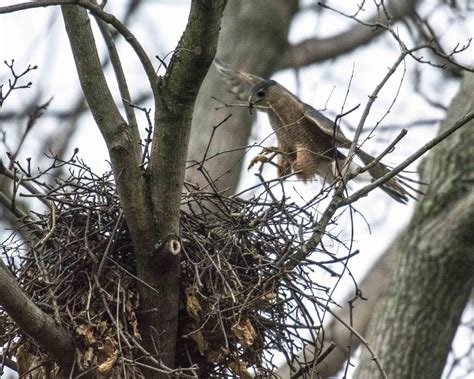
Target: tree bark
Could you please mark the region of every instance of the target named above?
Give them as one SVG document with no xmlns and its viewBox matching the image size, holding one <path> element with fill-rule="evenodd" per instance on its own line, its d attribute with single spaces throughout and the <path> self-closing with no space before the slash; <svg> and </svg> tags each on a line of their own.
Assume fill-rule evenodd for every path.
<svg viewBox="0 0 474 379">
<path fill-rule="evenodd" d="M 102 69 L 90 23 L 86 10 L 78 6 L 62 5 L 62 11 L 65 24 L 75 61 L 82 89 L 95 121 L 105 140 L 110 157 L 119 195 L 134 244 L 145 239 L 144 235 L 152 241 L 152 219 L 149 205 L 146 196 L 146 185 L 143 173 L 139 166 L 141 156 L 138 131 L 129 126 L 121 115 L 114 101 L 108 86 Z"/>
<path fill-rule="evenodd" d="M 137 268 L 140 278 L 154 287 L 141 286 L 140 297 L 143 305 L 153 311 L 140 314 L 140 328 L 147 333 L 146 346 L 150 352 L 152 347 L 160 360 L 168 367 L 175 368 L 175 354 L 177 337 L 181 260 L 179 238 L 180 206 L 193 109 L 201 85 L 215 55 L 220 28 L 220 23 L 226 0 L 205 1 L 193 0 L 187 26 L 174 54 L 164 78 L 160 81 L 156 101 L 156 111 L 150 169 L 150 189 L 156 233 L 155 240 L 155 251 L 137 259 Z M 170 375 L 158 375 L 159 378 L 168 378 Z"/>
<path fill-rule="evenodd" d="M 387 30 L 381 27 L 369 27 L 368 25 L 392 24 L 408 16 L 412 15 L 415 10 L 418 0 L 399 0 L 387 2 L 388 15 L 390 15 L 390 20 L 388 20 L 385 13 L 381 12 L 365 21 L 365 25 L 360 23 L 355 23 L 349 30 L 327 38 L 310 38 L 293 45 L 286 49 L 280 57 L 276 68 L 279 70 L 287 68 L 297 68 L 339 57 L 367 44 L 384 33 Z"/>
<path fill-rule="evenodd" d="M 474 281 L 472 274 L 473 261 L 472 248 L 474 241 L 474 188 L 472 180 L 474 169 L 474 155 L 471 150 L 474 145 L 474 121 L 470 122 L 433 150 L 422 166 L 422 181 L 430 184 L 405 232 L 396 245 L 393 269 L 369 326 L 368 341 L 379 357 L 389 378 L 440 378 L 443 371 L 449 350 Z M 442 131 L 466 113 L 474 109 L 474 74 L 466 73 L 459 92 L 452 102 L 447 116 L 441 127 Z M 368 354 L 364 351 L 354 378 L 377 378 L 380 374 Z"/>
<path fill-rule="evenodd" d="M 140 302 L 138 316 L 141 335 L 147 352 L 156 358 L 147 365 L 156 365 L 157 360 L 163 363 L 162 370 L 176 366 L 174 362 L 177 334 L 179 297 L 180 247 L 178 240 L 180 203 L 192 113 L 200 86 L 215 54 L 225 0 L 210 2 L 193 0 L 186 29 L 180 41 L 164 78 L 158 80 L 146 54 L 138 43 L 134 43 L 135 51 L 144 64 L 155 98 L 155 121 L 148 182 L 140 163 L 141 153 L 136 125 L 128 125 L 119 112 L 113 100 L 101 67 L 89 19 L 84 9 L 74 6 L 61 6 L 82 88 L 95 120 L 107 144 L 119 196 L 131 235 L 135 253 L 139 283 Z M 146 369 L 144 374 L 149 378 L 168 378 L 166 373 Z M 109 20 L 117 27 L 121 28 L 114 18 Z M 132 43 L 135 37 L 131 36 L 127 40 Z M 128 36 L 129 31 L 120 29 Z"/>
<path fill-rule="evenodd" d="M 73 339 L 69 333 L 63 328 L 49 315 L 43 312 L 28 296 L 19 286 L 18 283 L 0 258 L 0 301 L 1 305 L 18 326 L 38 344 L 42 348 L 49 353 L 61 369 L 62 376 L 66 377 L 73 373 L 75 356 L 75 344 Z"/>
<path fill-rule="evenodd" d="M 292 16 L 297 11 L 297 1 L 271 0 L 260 0 L 258 1 L 231 1 L 225 9 L 222 24 L 222 30 L 219 39 L 217 56 L 225 62 L 231 64 L 235 67 L 267 78 L 273 73 L 277 59 L 288 45 L 287 37 Z M 201 161 L 207 148 L 214 125 L 216 125 L 231 113 L 232 117 L 219 128 L 215 134 L 207 156 L 210 157 L 217 153 L 226 152 L 206 162 L 204 166 L 213 179 L 220 178 L 215 184 L 219 190 L 227 189 L 232 194 L 237 186 L 241 171 L 245 150 L 229 151 L 247 146 L 253 120 L 247 109 L 234 107 L 216 111 L 212 108 L 223 105 L 210 99 L 214 97 L 224 102 L 231 103 L 235 102 L 233 96 L 226 92 L 226 87 L 215 70 L 211 68 L 204 82 L 196 102 L 191 133 L 191 142 L 188 154 L 188 161 Z M 208 183 L 195 166 L 187 171 L 187 180 L 204 186 Z"/>
</svg>

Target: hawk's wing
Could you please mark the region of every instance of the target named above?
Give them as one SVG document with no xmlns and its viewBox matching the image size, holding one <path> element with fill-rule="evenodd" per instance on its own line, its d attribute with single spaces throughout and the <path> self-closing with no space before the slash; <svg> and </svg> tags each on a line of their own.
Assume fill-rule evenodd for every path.
<svg viewBox="0 0 474 379">
<path fill-rule="evenodd" d="M 328 118 L 308 104 L 303 103 L 303 110 L 304 110 L 306 119 L 308 120 L 310 124 L 314 124 L 314 127 L 319 129 L 331 139 L 332 143 L 339 147 L 350 148 L 351 142 L 344 134 L 338 125 L 333 121 Z"/>
<path fill-rule="evenodd" d="M 229 91 L 234 94 L 236 94 L 238 99 L 243 101 L 247 101 L 248 99 L 250 89 L 262 81 L 265 81 L 261 77 L 244 72 L 236 70 L 231 66 L 215 58 L 214 61 L 214 65 L 218 71 L 225 80 L 229 85 Z"/>
<path fill-rule="evenodd" d="M 339 147 L 346 148 L 350 148 L 351 142 L 343 133 L 335 123 L 307 104 L 304 104 L 305 115 L 310 124 L 332 138 L 332 143 Z M 422 193 L 413 187 L 406 181 L 414 181 L 399 174 L 385 183 L 381 185 L 381 189 L 385 191 L 389 195 L 396 200 L 402 203 L 406 203 L 409 198 L 416 198 L 407 190 L 411 190 L 417 193 Z M 368 171 L 375 181 L 390 172 L 390 168 L 381 162 L 376 162 Z M 375 159 L 373 156 L 367 153 L 362 148 L 357 147 L 355 152 L 366 166 L 372 163 Z M 338 155 L 343 153 L 337 151 Z"/>
</svg>

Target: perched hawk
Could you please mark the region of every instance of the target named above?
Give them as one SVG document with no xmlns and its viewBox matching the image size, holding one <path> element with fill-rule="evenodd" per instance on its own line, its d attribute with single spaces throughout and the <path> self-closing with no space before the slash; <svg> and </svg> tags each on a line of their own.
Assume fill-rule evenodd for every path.
<svg viewBox="0 0 474 379">
<path fill-rule="evenodd" d="M 229 91 L 237 95 L 238 100 L 247 101 L 249 107 L 267 113 L 271 126 L 275 133 L 278 140 L 279 164 L 279 176 L 295 172 L 298 177 L 306 181 L 317 176 L 327 183 L 332 184 L 341 174 L 337 174 L 358 167 L 353 163 L 349 169 L 344 165 L 346 157 L 338 148 L 349 149 L 351 142 L 335 124 L 321 113 L 302 101 L 280 84 L 273 80 L 266 80 L 260 77 L 244 72 L 238 71 L 216 59 L 213 64 L 230 86 Z M 380 186 L 389 196 L 402 203 L 406 203 L 409 197 L 413 198 L 408 189 L 418 192 L 406 183 L 407 179 L 399 175 Z M 367 171 L 374 180 L 381 177 L 390 171 L 387 166 L 379 162 Z M 375 158 L 360 148 L 356 148 L 356 153 L 365 165 L 370 164 Z"/>
</svg>

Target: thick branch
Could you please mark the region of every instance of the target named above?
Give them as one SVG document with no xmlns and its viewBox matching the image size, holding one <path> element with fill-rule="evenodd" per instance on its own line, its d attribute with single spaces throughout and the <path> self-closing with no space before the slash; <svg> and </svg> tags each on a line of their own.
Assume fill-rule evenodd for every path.
<svg viewBox="0 0 474 379">
<path fill-rule="evenodd" d="M 179 43 L 175 54 L 172 59 L 167 73 L 159 88 L 160 95 L 157 105 L 156 126 L 153 139 L 154 143 L 151 154 L 152 184 L 152 195 L 159 236 L 164 243 L 170 238 L 176 238 L 178 231 L 181 191 L 184 178 L 185 161 L 186 157 L 193 110 L 195 101 L 202 82 L 214 57 L 220 28 L 220 21 L 225 4 L 225 0 L 210 2 L 195 0 L 192 4 L 187 27 Z"/>
<path fill-rule="evenodd" d="M 224 12 L 221 34 L 219 38 L 218 49 L 218 57 L 236 68 L 265 77 L 270 77 L 278 59 L 288 46 L 287 38 L 290 25 L 298 6 L 297 0 L 260 0 L 256 1 L 230 1 Z M 220 190 L 226 189 L 231 193 L 235 192 L 241 171 L 242 160 L 250 133 L 252 119 L 247 109 L 235 108 L 231 110 L 232 116 L 213 133 L 213 126 L 220 123 L 230 115 L 229 109 L 215 110 L 217 104 L 213 97 L 229 104 L 236 97 L 228 92 L 216 70 L 211 69 L 204 82 L 196 103 L 188 159 L 194 162 L 201 162 L 206 150 L 208 157 L 219 155 L 204 162 L 204 168 L 215 182 L 215 186 Z M 200 163 L 196 163 L 187 173 L 187 179 L 204 187 L 208 185 L 208 181 L 197 168 Z"/>
<path fill-rule="evenodd" d="M 0 14 L 17 12 L 22 10 L 59 5 L 63 6 L 68 5 L 78 5 L 88 10 L 97 17 L 110 24 L 118 31 L 131 46 L 134 50 L 142 65 L 147 75 L 152 90 L 156 92 L 157 77 L 153 66 L 145 51 L 133 34 L 129 31 L 127 27 L 111 14 L 103 11 L 101 7 L 89 0 L 37 0 L 34 2 L 27 2 L 1 7 L 0 8 Z"/>
<path fill-rule="evenodd" d="M 372 28 L 358 23 L 354 27 L 347 31 L 332 37 L 319 39 L 315 38 L 308 39 L 290 47 L 277 64 L 277 70 L 302 67 L 312 64 L 335 58 L 352 51 L 368 43 L 383 33 L 385 29 L 380 27 L 376 28 Z M 410 15 L 413 13 L 417 0 L 404 0 L 400 2 L 391 1 L 388 9 L 392 16 L 390 23 L 394 22 Z M 366 22 L 369 24 L 374 24 L 381 23 L 386 24 L 388 21 L 383 12 L 380 15 L 373 17 Z"/>
<path fill-rule="evenodd" d="M 380 356 L 389 377 L 441 377 L 452 340 L 473 284 L 472 269 L 472 256 L 474 208 L 472 178 L 473 157 L 471 153 L 474 137 L 472 119 L 467 125 L 434 149 L 422 166 L 422 180 L 430 185 L 425 196 L 418 206 L 411 222 L 403 236 L 397 243 L 392 272 L 384 289 L 384 295 L 373 312 L 374 317 L 369 326 L 369 341 Z M 449 130 L 449 126 L 474 109 L 471 93 L 474 86 L 474 75 L 466 73 L 460 92 L 453 101 L 442 129 L 442 133 Z M 362 355 L 361 365 L 354 377 L 360 378 L 373 377 L 373 370 L 366 357 Z"/>
<path fill-rule="evenodd" d="M 12 319 L 16 322 L 21 329 L 27 334 L 42 348 L 49 353 L 61 368 L 65 377 L 69 375 L 73 367 L 75 356 L 75 346 L 73 338 L 48 315 L 35 305 L 27 295 L 21 289 L 15 279 L 0 258 L 0 299 L 1 305 Z"/>
<path fill-rule="evenodd" d="M 128 123 L 136 134 L 134 137 L 135 141 L 140 139 L 138 127 L 134 109 L 130 105 L 132 101 L 127 82 L 119 54 L 114 39 L 107 23 L 96 16 L 96 20 L 107 47 L 109 53 L 110 61 L 112 65 L 118 85 L 123 104 L 126 114 Z"/>
<path fill-rule="evenodd" d="M 145 180 L 139 167 L 141 155 L 137 132 L 132 130 L 122 117 L 114 102 L 102 70 L 90 24 L 86 11 L 80 7 L 74 6 L 63 6 L 62 11 L 83 91 L 94 118 L 105 140 L 110 156 L 120 199 L 127 221 L 135 247 L 140 250 L 142 243 L 147 237 L 150 241 L 148 245 L 152 246 L 152 226 L 150 210 L 146 200 Z"/>
<path fill-rule="evenodd" d="M 156 353 L 165 366 L 174 368 L 178 318 L 180 259 L 179 228 L 180 203 L 192 115 L 195 101 L 202 82 L 214 57 L 220 28 L 220 21 L 225 4 L 224 0 L 208 1 L 194 0 L 192 4 L 187 26 L 169 66 L 167 74 L 160 83 L 157 90 L 159 94 L 155 99 L 155 126 L 151 153 L 150 178 L 151 183 L 150 187 L 156 233 L 153 240 L 155 247 L 154 253 L 137 254 L 137 268 L 139 277 L 155 289 L 153 290 L 148 286 L 140 286 L 140 306 L 139 321 L 146 350 Z M 150 370 L 146 375 L 150 377 L 168 377 Z"/>
</svg>

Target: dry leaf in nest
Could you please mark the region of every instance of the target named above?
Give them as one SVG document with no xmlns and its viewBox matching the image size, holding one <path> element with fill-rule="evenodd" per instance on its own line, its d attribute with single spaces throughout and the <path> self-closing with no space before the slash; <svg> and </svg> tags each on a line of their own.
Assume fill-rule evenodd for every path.
<svg viewBox="0 0 474 379">
<path fill-rule="evenodd" d="M 25 346 L 21 345 L 22 346 L 19 346 L 16 352 L 15 356 L 17 360 L 18 368 L 18 373 L 21 375 L 29 371 L 33 365 L 33 363 L 37 358 L 35 355 L 31 354 Z"/>
<path fill-rule="evenodd" d="M 240 322 L 236 324 L 232 327 L 232 331 L 237 338 L 240 344 L 244 347 L 248 347 L 252 345 L 256 336 L 256 332 L 249 319 Z"/>
<path fill-rule="evenodd" d="M 198 349 L 199 353 L 204 356 L 206 351 L 208 347 L 208 344 L 203 335 L 201 331 L 198 331 L 191 334 L 191 337 L 196 344 Z"/>
<path fill-rule="evenodd" d="M 76 329 L 77 334 L 83 336 L 84 338 L 84 342 L 86 346 L 89 346 L 96 343 L 97 341 L 94 335 L 94 333 L 92 329 L 89 325 L 84 324 L 80 324 Z"/>
<path fill-rule="evenodd" d="M 100 353 L 99 358 L 100 363 L 98 369 L 99 373 L 103 376 L 109 376 L 112 374 L 112 370 L 116 361 L 118 357 L 118 352 L 117 348 L 118 344 L 114 339 L 108 336 L 104 340 L 98 343 L 97 349 Z"/>
<path fill-rule="evenodd" d="M 251 379 L 254 377 L 248 372 L 247 368 L 247 364 L 241 361 L 236 362 L 235 360 L 234 362 L 230 362 L 229 367 L 235 374 L 239 376 L 240 379 Z"/>
<path fill-rule="evenodd" d="M 206 352 L 206 355 L 208 362 L 218 363 L 222 361 L 222 360 L 225 356 L 229 355 L 230 351 L 226 348 L 222 346 L 220 346 L 218 350 L 214 349 L 210 351 Z"/>
<path fill-rule="evenodd" d="M 132 329 L 133 336 L 136 340 L 141 341 L 141 336 L 136 315 L 136 311 L 138 307 L 139 300 L 136 291 L 136 287 L 135 290 L 127 290 L 128 295 L 127 296 L 127 300 L 125 303 L 127 320 Z"/>
<path fill-rule="evenodd" d="M 17 364 L 18 374 L 21 378 L 60 379 L 64 377 L 59 372 L 59 368 L 51 359 L 48 355 L 42 353 L 37 348 L 32 346 L 27 343 L 25 344 L 21 343 L 20 345 L 13 347 L 14 355 Z M 4 377 L 0 375 L 1 379 Z M 15 346 L 15 343 L 11 344 Z"/>
<path fill-rule="evenodd" d="M 137 318 L 136 317 L 135 313 L 133 313 L 133 318 L 131 314 L 129 318 L 130 320 L 130 325 L 132 326 L 133 334 L 134 338 L 139 341 L 141 341 L 141 335 L 139 331 L 139 327 Z"/>
<path fill-rule="evenodd" d="M 125 307 L 127 311 L 127 313 L 132 313 L 137 309 L 139 305 L 139 301 L 136 290 L 136 286 L 131 288 L 127 288 L 125 300 Z"/>
<path fill-rule="evenodd" d="M 108 327 L 107 321 L 103 320 L 101 321 L 100 321 L 97 327 L 99 334 L 102 336 L 107 329 Z"/>
<path fill-rule="evenodd" d="M 116 361 L 117 359 L 118 353 L 117 351 L 111 355 L 106 361 L 99 365 L 98 370 L 101 375 L 105 376 L 109 376 L 112 372 L 112 368 L 113 368 Z"/>
<path fill-rule="evenodd" d="M 88 370 L 86 369 L 88 369 L 93 365 L 95 356 L 94 353 L 94 351 L 92 347 L 88 347 L 85 351 L 82 357 L 82 369 Z"/>
<path fill-rule="evenodd" d="M 267 293 L 262 296 L 262 300 L 270 302 L 276 299 L 277 299 L 278 295 L 274 292 L 270 292 L 268 293 Z"/>
<path fill-rule="evenodd" d="M 202 308 L 196 295 L 194 290 L 190 288 L 186 289 L 186 306 L 187 312 L 191 317 L 197 321 L 200 321 L 200 317 L 199 314 L 202 310 Z"/>
<path fill-rule="evenodd" d="M 103 343 L 99 343 L 98 350 L 103 354 L 108 357 L 116 353 L 116 348 L 117 344 L 112 338 L 108 336 Z"/>
</svg>

